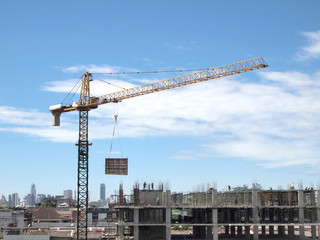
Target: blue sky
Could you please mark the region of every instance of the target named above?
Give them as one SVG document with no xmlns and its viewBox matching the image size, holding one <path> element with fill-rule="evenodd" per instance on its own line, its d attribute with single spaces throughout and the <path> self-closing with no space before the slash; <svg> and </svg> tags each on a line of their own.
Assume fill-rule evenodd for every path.
<svg viewBox="0 0 320 240">
<path fill-rule="evenodd" d="M 317 187 L 319 183 L 320 159 L 319 137 L 320 129 L 320 69 L 320 32 L 319 1 L 228 1 L 72 1 L 1 1 L 1 10 L 0 66 L 1 73 L 0 104 L 1 183 L 0 194 L 7 195 L 18 191 L 20 199 L 30 192 L 31 184 L 36 183 L 37 193 L 59 195 L 66 189 L 76 189 L 77 163 L 77 149 L 74 144 L 77 140 L 78 120 L 77 113 L 65 113 L 62 117 L 60 127 L 52 127 L 49 105 L 60 103 L 85 71 L 98 72 L 141 71 L 191 69 L 214 67 L 262 56 L 269 64 L 270 68 L 127 100 L 116 105 L 108 104 L 90 112 L 89 138 L 93 144 L 90 150 L 90 192 L 91 200 L 99 199 L 99 183 L 105 183 L 108 195 L 112 194 L 121 181 L 128 194 L 135 181 L 144 182 L 165 182 L 174 191 L 186 191 L 198 188 L 204 184 L 216 184 L 220 190 L 228 185 L 236 186 L 258 182 L 265 188 L 285 188 L 292 182 L 302 181 L 304 185 Z M 114 151 L 120 151 L 120 140 L 122 153 L 129 158 L 129 176 L 105 176 L 104 171 L 104 159 L 108 157 L 114 123 L 113 116 L 116 111 L 118 115 L 120 138 L 114 142 Z M 143 84 L 176 76 L 173 72 L 161 74 L 94 76 L 124 88 Z M 95 80 L 92 84 L 92 95 L 99 96 L 119 89 Z"/>
</svg>

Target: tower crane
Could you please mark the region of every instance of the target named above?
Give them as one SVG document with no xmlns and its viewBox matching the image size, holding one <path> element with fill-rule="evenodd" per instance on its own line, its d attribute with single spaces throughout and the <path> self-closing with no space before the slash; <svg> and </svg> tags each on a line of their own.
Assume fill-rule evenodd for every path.
<svg viewBox="0 0 320 240">
<path fill-rule="evenodd" d="M 56 104 L 49 107 L 49 110 L 52 114 L 52 126 L 60 126 L 60 117 L 61 113 L 75 111 L 79 111 L 79 136 L 77 145 L 78 149 L 78 167 L 77 190 L 77 239 L 87 239 L 87 232 L 88 186 L 88 166 L 89 148 L 90 144 L 88 138 L 88 115 L 89 111 L 96 108 L 100 105 L 110 103 L 116 103 L 126 99 L 153 93 L 183 86 L 215 79 L 268 67 L 268 66 L 262 57 L 252 59 L 214 68 L 209 68 L 205 70 L 148 84 L 127 89 L 93 98 L 90 94 L 90 82 L 93 81 L 92 73 L 86 72 L 82 75 L 82 81 L 79 98 L 78 102 L 71 105 Z"/>
</svg>

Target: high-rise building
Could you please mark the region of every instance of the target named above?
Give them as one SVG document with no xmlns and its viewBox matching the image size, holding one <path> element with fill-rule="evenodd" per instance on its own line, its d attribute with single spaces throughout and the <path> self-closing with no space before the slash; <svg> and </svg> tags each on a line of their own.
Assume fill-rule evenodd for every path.
<svg viewBox="0 0 320 240">
<path fill-rule="evenodd" d="M 36 188 L 34 182 L 31 186 L 31 206 L 34 206 L 36 202 Z"/>
<path fill-rule="evenodd" d="M 106 193 L 105 192 L 106 190 L 105 185 L 106 184 L 102 183 L 100 185 L 100 199 L 101 201 L 105 201 L 106 197 L 105 199 Z"/>
<path fill-rule="evenodd" d="M 24 199 L 26 203 L 26 205 L 31 206 L 32 205 L 32 201 L 31 194 L 27 194 Z"/>
<path fill-rule="evenodd" d="M 18 193 L 13 193 L 12 196 L 12 206 L 19 206 L 20 204 L 20 200 L 18 196 Z"/>
<path fill-rule="evenodd" d="M 67 199 L 71 199 L 72 201 L 72 192 L 73 194 L 72 190 L 68 189 L 70 190 L 64 190 L 64 198 Z"/>
<path fill-rule="evenodd" d="M 9 194 L 8 197 L 8 205 L 9 207 L 13 205 L 12 202 L 12 195 Z"/>
</svg>

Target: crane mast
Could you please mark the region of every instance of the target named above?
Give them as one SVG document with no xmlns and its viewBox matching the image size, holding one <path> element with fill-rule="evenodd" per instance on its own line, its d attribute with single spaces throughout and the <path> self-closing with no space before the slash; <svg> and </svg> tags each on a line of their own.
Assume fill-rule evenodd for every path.
<svg viewBox="0 0 320 240">
<path fill-rule="evenodd" d="M 89 148 L 90 144 L 88 138 L 88 114 L 90 110 L 96 108 L 100 105 L 114 102 L 118 102 L 127 99 L 179 87 L 233 75 L 268 67 L 268 66 L 262 57 L 252 59 L 223 66 L 215 68 L 209 68 L 205 70 L 181 76 L 144 85 L 127 89 L 121 91 L 108 94 L 97 97 L 90 97 L 90 83 L 92 80 L 92 74 L 88 72 L 84 73 L 82 77 L 82 81 L 79 99 L 78 103 L 74 103 L 68 106 L 60 104 L 53 105 L 48 108 L 52 114 L 52 126 L 60 126 L 60 116 L 62 112 L 79 111 L 79 136 L 77 145 L 78 147 L 78 166 L 77 197 L 77 239 L 87 239 L 87 231 L 88 223 L 87 219 L 88 199 L 88 192 L 89 160 Z"/>
</svg>

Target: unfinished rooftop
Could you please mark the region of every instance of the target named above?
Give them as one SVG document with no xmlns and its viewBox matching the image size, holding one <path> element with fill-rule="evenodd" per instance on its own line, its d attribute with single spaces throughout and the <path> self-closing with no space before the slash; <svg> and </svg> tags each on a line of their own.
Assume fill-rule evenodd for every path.
<svg viewBox="0 0 320 240">
<path fill-rule="evenodd" d="M 118 212 L 118 222 L 120 229 L 126 229 L 127 236 L 136 240 L 145 239 L 211 239 L 215 240 L 224 239 L 319 239 L 320 205 L 320 191 L 311 189 L 266 190 L 256 189 L 239 189 L 223 191 L 218 191 L 214 188 L 209 188 L 204 190 L 185 193 L 173 193 L 169 190 L 164 190 L 160 183 L 157 189 L 144 187 L 140 189 L 139 184 L 135 184 L 130 195 L 124 195 L 122 184 L 120 186 L 115 207 Z M 175 234 L 173 230 L 178 227 L 185 226 L 188 230 L 181 234 Z M 119 231 L 120 235 L 125 231 Z"/>
</svg>

